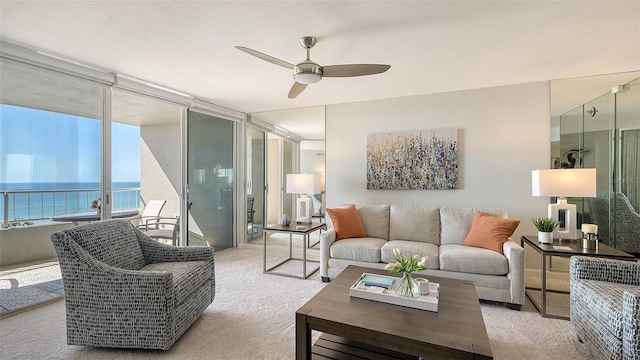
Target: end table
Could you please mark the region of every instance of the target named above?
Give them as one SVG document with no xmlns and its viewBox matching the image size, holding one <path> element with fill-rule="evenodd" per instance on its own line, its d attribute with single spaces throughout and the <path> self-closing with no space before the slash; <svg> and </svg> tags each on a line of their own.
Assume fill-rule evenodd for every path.
<svg viewBox="0 0 640 360">
<path fill-rule="evenodd" d="M 541 289 L 525 287 L 525 293 L 526 295 L 543 317 L 565 319 L 569 319 L 569 316 L 547 314 L 547 292 L 552 292 L 569 293 L 567 292 L 547 289 L 547 281 L 546 275 L 547 257 L 555 256 L 569 258 L 574 255 L 590 256 L 634 261 L 634 256 L 603 244 L 599 244 L 599 249 L 585 249 L 581 248 L 580 241 L 572 240 L 564 240 L 554 239 L 553 244 L 545 244 L 538 242 L 537 236 L 525 235 L 521 237 L 521 245 L 524 249 L 525 244 L 541 254 Z M 541 300 L 540 305 L 535 299 L 530 290 L 541 290 Z"/>
</svg>

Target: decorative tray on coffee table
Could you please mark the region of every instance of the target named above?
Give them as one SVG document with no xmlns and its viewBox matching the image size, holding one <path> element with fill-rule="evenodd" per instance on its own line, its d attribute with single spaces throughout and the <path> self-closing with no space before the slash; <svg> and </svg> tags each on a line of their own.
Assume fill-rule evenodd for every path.
<svg viewBox="0 0 640 360">
<path fill-rule="evenodd" d="M 429 295 L 421 295 L 415 299 L 407 298 L 396 295 L 392 289 L 396 282 L 401 279 L 398 277 L 392 277 L 375 274 L 363 273 L 361 277 L 350 287 L 349 293 L 351 297 L 355 297 L 370 300 L 414 308 L 436 312 L 438 311 L 439 293 L 440 283 L 429 282 Z M 365 285 L 364 279 L 367 275 L 380 278 L 392 279 L 392 283 L 386 288 L 387 284 L 381 280 L 381 286 L 373 286 Z"/>
</svg>

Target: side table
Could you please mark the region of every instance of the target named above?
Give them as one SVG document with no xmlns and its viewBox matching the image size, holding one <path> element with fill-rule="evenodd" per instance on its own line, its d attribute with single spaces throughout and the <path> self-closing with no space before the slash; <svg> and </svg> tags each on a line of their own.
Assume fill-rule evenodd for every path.
<svg viewBox="0 0 640 360">
<path fill-rule="evenodd" d="M 326 230 L 326 223 L 319 223 L 299 224 L 293 223 L 288 226 L 278 225 L 270 225 L 264 228 L 263 237 L 263 272 L 276 275 L 293 277 L 297 278 L 306 279 L 314 273 L 319 270 L 319 261 L 315 260 L 307 260 L 307 250 L 310 234 L 317 231 L 320 232 L 324 229 Z M 269 268 L 267 268 L 266 260 L 267 258 L 267 235 L 271 233 L 282 233 L 289 234 L 289 256 L 288 258 Z M 270 271 L 292 260 L 298 260 L 302 262 L 303 267 L 302 276 L 298 276 L 273 272 Z M 303 243 L 302 248 L 303 254 L 302 258 L 294 258 L 292 248 L 292 235 L 302 235 Z M 318 263 L 318 266 L 308 272 L 307 271 L 307 262 L 314 263 Z"/>
<path fill-rule="evenodd" d="M 525 235 L 521 237 L 521 245 L 524 249 L 525 244 L 541 254 L 541 285 L 540 289 L 525 287 L 525 293 L 535 307 L 543 317 L 565 319 L 570 319 L 566 316 L 549 314 L 547 312 L 547 291 L 552 292 L 569 293 L 564 291 L 551 290 L 547 290 L 547 278 L 546 274 L 547 258 L 553 256 L 569 258 L 574 255 L 588 256 L 635 261 L 634 256 L 611 247 L 600 243 L 598 249 L 585 249 L 581 248 L 579 240 L 564 240 L 554 239 L 553 244 L 543 244 L 538 242 L 537 236 Z M 541 300 L 540 305 L 535 299 L 530 290 L 540 290 L 541 294 Z"/>
</svg>

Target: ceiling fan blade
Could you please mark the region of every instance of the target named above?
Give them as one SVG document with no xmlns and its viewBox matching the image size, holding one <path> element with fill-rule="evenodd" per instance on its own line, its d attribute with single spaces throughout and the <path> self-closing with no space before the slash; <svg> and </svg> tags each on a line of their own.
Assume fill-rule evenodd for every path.
<svg viewBox="0 0 640 360">
<path fill-rule="evenodd" d="M 289 69 L 293 69 L 294 65 L 266 54 L 257 51 L 252 49 L 240 46 L 235 46 L 235 48 L 242 51 L 259 58 L 261 59 L 269 62 Z"/>
<path fill-rule="evenodd" d="M 291 88 L 288 95 L 288 98 L 296 98 L 307 86 L 307 84 L 303 84 L 301 83 L 295 82 Z"/>
<path fill-rule="evenodd" d="M 382 73 L 386 71 L 390 68 L 390 65 L 374 64 L 349 64 L 345 65 L 322 66 L 323 77 L 348 77 L 369 75 Z"/>
</svg>

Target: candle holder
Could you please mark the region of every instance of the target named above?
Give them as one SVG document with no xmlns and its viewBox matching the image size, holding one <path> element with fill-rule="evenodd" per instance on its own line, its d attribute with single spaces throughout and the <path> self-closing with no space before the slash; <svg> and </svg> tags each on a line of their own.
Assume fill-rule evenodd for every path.
<svg viewBox="0 0 640 360">
<path fill-rule="evenodd" d="M 598 250 L 598 246 L 599 242 L 597 235 L 597 234 L 590 233 L 586 233 L 582 240 L 581 248 L 585 249 Z"/>
<path fill-rule="evenodd" d="M 593 224 L 582 224 L 582 229 L 583 235 L 581 243 L 581 248 L 585 249 L 594 250 L 598 250 L 599 239 L 597 233 L 597 225 Z"/>
</svg>

